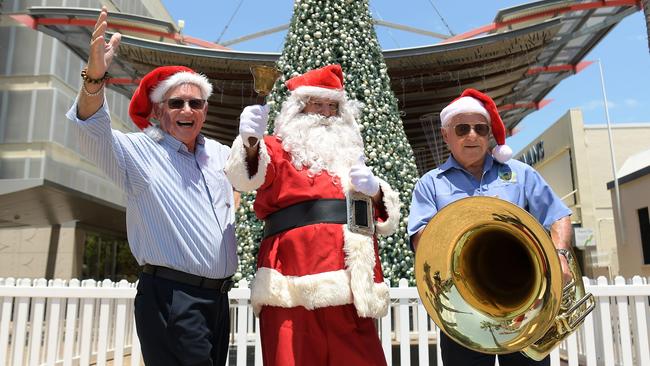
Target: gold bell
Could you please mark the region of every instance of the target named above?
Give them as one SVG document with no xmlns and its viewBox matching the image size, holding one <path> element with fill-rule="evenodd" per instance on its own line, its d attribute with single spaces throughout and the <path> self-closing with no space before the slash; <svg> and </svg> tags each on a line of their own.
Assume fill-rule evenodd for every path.
<svg viewBox="0 0 650 366">
<path fill-rule="evenodd" d="M 251 72 L 253 76 L 253 87 L 256 93 L 261 96 L 267 96 L 271 91 L 276 80 L 282 75 L 280 71 L 273 67 L 261 65 L 255 65 L 250 67 Z"/>
</svg>

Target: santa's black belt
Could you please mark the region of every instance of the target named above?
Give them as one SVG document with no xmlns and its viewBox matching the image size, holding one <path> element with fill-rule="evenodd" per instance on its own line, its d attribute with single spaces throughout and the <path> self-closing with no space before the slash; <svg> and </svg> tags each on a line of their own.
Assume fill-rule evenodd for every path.
<svg viewBox="0 0 650 366">
<path fill-rule="evenodd" d="M 318 199 L 295 204 L 270 214 L 265 220 L 264 231 L 264 238 L 269 237 L 294 228 L 320 223 L 347 224 L 346 200 L 342 199 Z"/>
</svg>

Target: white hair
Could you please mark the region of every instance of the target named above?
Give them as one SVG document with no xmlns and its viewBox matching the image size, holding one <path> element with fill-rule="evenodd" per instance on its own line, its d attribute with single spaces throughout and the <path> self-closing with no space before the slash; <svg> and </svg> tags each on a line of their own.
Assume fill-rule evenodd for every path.
<svg viewBox="0 0 650 366">
<path fill-rule="evenodd" d="M 346 177 L 351 166 L 357 163 L 364 150 L 362 137 L 356 119 L 360 105 L 356 101 L 339 103 L 339 116 L 326 117 L 318 114 L 306 114 L 302 113 L 305 103 L 304 97 L 291 95 L 283 104 L 282 109 L 275 121 L 275 130 L 274 134 L 282 140 L 282 147 L 292 156 L 292 163 L 297 170 L 308 168 L 310 175 L 318 175 L 324 170 L 333 176 Z"/>
<path fill-rule="evenodd" d="M 212 93 L 213 87 L 208 78 L 204 75 L 192 72 L 183 71 L 174 74 L 157 84 L 151 92 L 150 95 L 150 100 L 154 103 L 162 102 L 165 95 L 168 91 L 174 87 L 185 84 L 192 84 L 199 87 L 202 95 L 202 99 L 207 100 Z"/>
</svg>

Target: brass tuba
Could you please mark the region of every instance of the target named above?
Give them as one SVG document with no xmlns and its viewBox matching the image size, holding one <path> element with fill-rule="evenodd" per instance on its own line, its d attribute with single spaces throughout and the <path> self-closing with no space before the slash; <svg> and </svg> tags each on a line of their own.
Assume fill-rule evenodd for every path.
<svg viewBox="0 0 650 366">
<path fill-rule="evenodd" d="M 546 231 L 531 214 L 511 203 L 494 197 L 470 197 L 452 203 L 440 210 L 425 227 L 416 252 L 415 273 L 418 292 L 429 315 L 443 332 L 460 344 L 475 351 L 493 354 L 502 354 L 520 351 L 532 359 L 541 360 L 557 345 L 580 325 L 595 305 L 593 296 L 585 293 L 579 268 L 570 251 L 560 251 L 568 260 L 573 277 L 569 284 L 563 285 L 561 265 L 555 248 Z"/>
</svg>

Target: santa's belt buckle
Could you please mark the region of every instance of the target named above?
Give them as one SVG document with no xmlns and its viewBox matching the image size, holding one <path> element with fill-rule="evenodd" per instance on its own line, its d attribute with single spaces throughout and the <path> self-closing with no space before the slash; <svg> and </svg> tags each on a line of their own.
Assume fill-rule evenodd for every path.
<svg viewBox="0 0 650 366">
<path fill-rule="evenodd" d="M 373 205 L 372 198 L 359 192 L 351 191 L 346 194 L 347 212 L 347 222 L 348 228 L 351 232 L 370 236 L 374 235 L 375 231 L 373 215 Z"/>
</svg>

